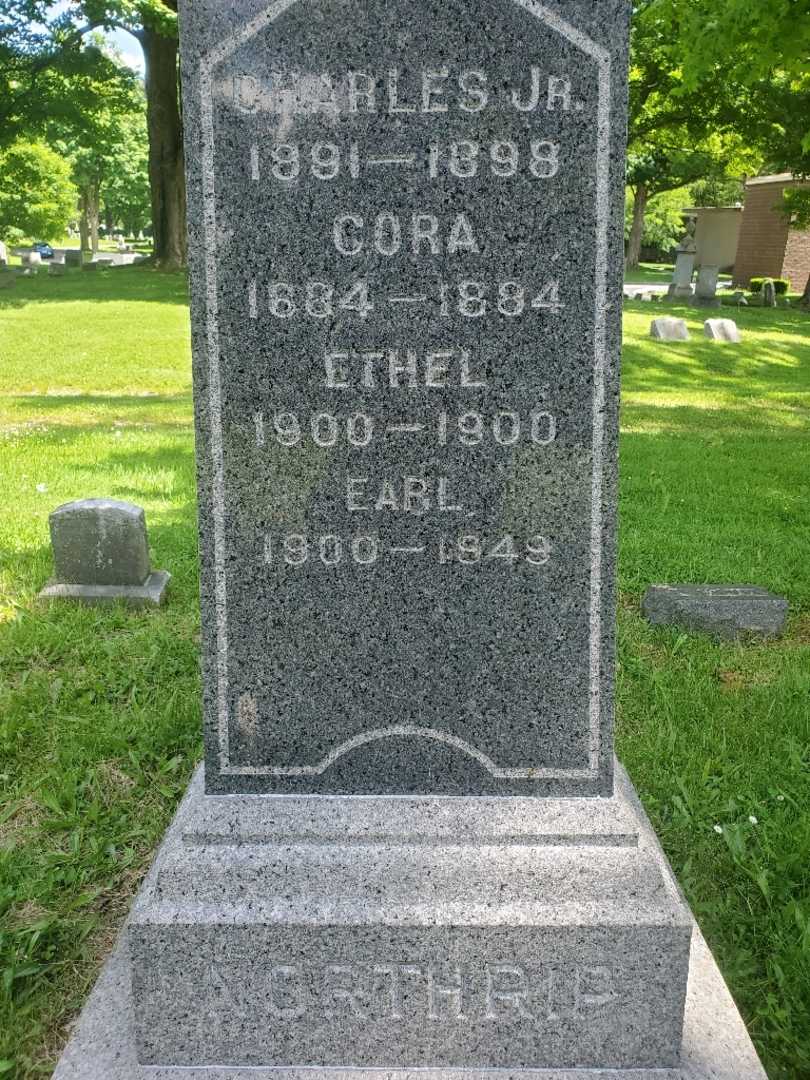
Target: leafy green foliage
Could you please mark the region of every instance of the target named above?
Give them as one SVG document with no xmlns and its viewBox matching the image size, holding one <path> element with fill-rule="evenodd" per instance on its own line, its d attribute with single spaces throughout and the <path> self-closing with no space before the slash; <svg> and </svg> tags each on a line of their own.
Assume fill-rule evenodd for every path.
<svg viewBox="0 0 810 1080">
<path fill-rule="evenodd" d="M 0 150 L 21 137 L 41 137 L 47 126 L 56 123 L 70 127 L 86 126 L 99 109 L 126 106 L 138 76 L 119 64 L 94 42 L 84 40 L 87 26 L 74 21 L 78 10 L 71 4 L 53 19 L 53 0 L 4 0 L 0 33 Z"/>
<path fill-rule="evenodd" d="M 105 209 L 113 221 L 122 224 L 126 235 L 135 235 L 149 224 L 151 213 L 148 162 L 148 142 L 145 118 L 145 111 L 125 115 L 120 118 L 120 139 L 113 154 L 107 154 L 101 192 Z"/>
<path fill-rule="evenodd" d="M 691 201 L 689 188 L 678 188 L 654 196 L 647 204 L 644 222 L 642 241 L 643 246 L 658 249 L 664 252 L 668 252 L 677 245 L 684 232 L 684 225 L 682 211 Z M 629 189 L 626 194 L 625 225 L 625 236 L 629 238 L 633 215 L 633 193 Z"/>
<path fill-rule="evenodd" d="M 13 236 L 23 234 L 33 238 L 46 240 L 62 234 L 75 211 L 77 192 L 71 178 L 70 166 L 62 157 L 44 144 L 19 141 L 7 149 L 0 157 L 0 235 L 7 235 L 11 229 L 16 230 Z"/>
</svg>

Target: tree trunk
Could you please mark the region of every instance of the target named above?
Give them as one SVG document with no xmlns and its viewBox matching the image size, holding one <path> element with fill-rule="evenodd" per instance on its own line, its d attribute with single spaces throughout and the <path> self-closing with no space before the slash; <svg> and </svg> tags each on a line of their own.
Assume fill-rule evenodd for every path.
<svg viewBox="0 0 810 1080">
<path fill-rule="evenodd" d="M 640 262 L 645 213 L 648 199 L 648 190 L 645 184 L 639 183 L 634 190 L 633 217 L 630 235 L 628 241 L 625 265 L 627 270 L 637 269 Z"/>
<path fill-rule="evenodd" d="M 154 254 L 155 264 L 164 269 L 176 269 L 186 264 L 186 202 L 182 129 L 178 87 L 178 44 L 176 39 L 164 36 L 146 25 L 140 36 L 144 52 L 149 146 L 149 170 L 151 194 Z"/>
<path fill-rule="evenodd" d="M 803 294 L 800 301 L 800 306 L 805 309 L 810 309 L 810 275 L 805 286 Z"/>
<path fill-rule="evenodd" d="M 87 188 L 88 202 L 88 221 L 91 247 L 94 255 L 98 253 L 99 247 L 99 220 L 100 216 L 99 205 L 99 185 L 96 180 Z"/>
<path fill-rule="evenodd" d="M 79 205 L 80 213 L 79 222 L 80 250 L 83 252 L 90 249 L 89 229 L 85 193 L 83 189 L 80 194 Z"/>
<path fill-rule="evenodd" d="M 80 219 L 79 223 L 80 235 L 80 246 L 83 251 L 90 250 L 96 255 L 99 248 L 99 185 L 97 181 L 90 181 L 83 185 L 80 191 Z"/>
</svg>

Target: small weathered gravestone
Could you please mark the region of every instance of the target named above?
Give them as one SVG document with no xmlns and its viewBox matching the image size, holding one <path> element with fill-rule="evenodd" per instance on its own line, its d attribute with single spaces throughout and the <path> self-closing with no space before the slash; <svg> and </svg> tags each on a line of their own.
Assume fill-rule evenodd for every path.
<svg viewBox="0 0 810 1080">
<path fill-rule="evenodd" d="M 84 261 L 80 264 L 83 271 L 94 272 L 98 270 L 98 262 L 92 259 Z"/>
<path fill-rule="evenodd" d="M 64 276 L 66 272 L 66 267 L 64 262 L 54 262 L 49 263 L 49 268 L 48 270 L 49 276 Z"/>
<path fill-rule="evenodd" d="M 667 342 L 680 341 L 687 341 L 691 338 L 685 320 L 669 316 L 663 316 L 653 320 L 650 329 L 650 334 L 654 339 Z"/>
<path fill-rule="evenodd" d="M 777 295 L 774 281 L 770 278 L 765 278 L 762 284 L 761 291 L 761 303 L 764 308 L 775 308 L 777 305 Z"/>
<path fill-rule="evenodd" d="M 702 631 L 722 639 L 731 640 L 743 638 L 773 638 L 783 634 L 788 608 L 787 600 L 760 587 L 744 585 L 654 585 L 647 590 L 642 603 L 643 613 L 653 625 L 669 625 L 695 631 Z"/>
<path fill-rule="evenodd" d="M 720 298 L 716 296 L 720 270 L 719 266 L 704 265 L 699 268 L 695 291 L 692 301 L 694 306 L 705 307 L 720 307 L 722 302 Z"/>
<path fill-rule="evenodd" d="M 167 572 L 151 570 L 144 510 L 133 504 L 111 499 L 86 499 L 61 505 L 49 517 L 55 576 L 40 593 L 41 599 L 67 599 L 88 604 L 102 604 L 122 600 L 133 606 L 158 605 L 163 601 L 170 576 Z"/>
<path fill-rule="evenodd" d="M 89 1004 L 54 1080 L 270 1080 L 274 1077 L 557 1080 L 763 1080 L 749 1040 L 613 750 L 617 455 L 630 0 L 179 0 L 197 431 L 205 758 L 134 905 L 124 940 Z"/>
<path fill-rule="evenodd" d="M 42 264 L 42 259 L 41 254 L 37 251 L 25 251 L 20 255 L 22 267 L 33 270 L 36 272 Z"/>
<path fill-rule="evenodd" d="M 66 249 L 64 256 L 64 261 L 66 266 L 80 267 L 82 265 L 83 257 L 83 252 L 79 249 Z"/>
<path fill-rule="evenodd" d="M 733 343 L 740 343 L 741 339 L 739 328 L 734 320 L 728 319 L 707 319 L 704 324 L 704 335 L 712 340 Z"/>
</svg>

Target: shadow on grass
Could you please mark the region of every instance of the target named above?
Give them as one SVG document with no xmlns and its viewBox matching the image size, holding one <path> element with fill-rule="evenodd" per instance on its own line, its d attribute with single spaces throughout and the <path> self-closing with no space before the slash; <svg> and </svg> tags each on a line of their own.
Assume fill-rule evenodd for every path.
<svg viewBox="0 0 810 1080">
<path fill-rule="evenodd" d="M 94 303 L 115 302 L 153 302 L 186 306 L 188 302 L 188 283 L 185 271 L 169 273 L 142 266 L 130 266 L 92 272 L 71 269 L 63 276 L 51 277 L 43 272 L 32 278 L 18 277 L 13 287 L 0 291 L 0 310 L 24 307 L 31 303 L 63 303 L 67 301 L 90 301 Z"/>
<path fill-rule="evenodd" d="M 31 414 L 35 413 L 56 423 L 60 422 L 60 413 L 72 413 L 83 408 L 88 410 L 88 422 L 96 411 L 99 416 L 99 426 L 109 424 L 111 414 L 119 414 L 129 423 L 141 422 L 152 428 L 169 427 L 189 427 L 192 422 L 192 394 L 191 390 L 173 394 L 69 394 L 37 394 L 2 396 L 2 407 L 10 413 L 13 421 L 15 411 L 25 417 L 24 426 L 32 426 Z M 163 414 L 180 410 L 185 410 L 185 417 L 171 420 Z M 75 429 L 77 436 L 87 432 L 93 425 L 84 422 L 81 427 Z M 75 418 L 70 417 L 66 423 L 75 424 Z"/>
<path fill-rule="evenodd" d="M 621 407 L 621 434 L 669 435 L 695 439 L 703 443 L 715 444 L 731 436 L 757 435 L 770 439 L 776 444 L 783 440 L 810 437 L 810 395 L 805 407 L 776 402 L 760 403 L 743 397 L 739 406 L 717 408 L 709 406 L 701 407 L 686 405 L 667 407 L 629 401 Z M 746 442 L 741 448 L 743 453 L 751 446 Z M 762 446 L 758 438 L 757 447 Z"/>
</svg>

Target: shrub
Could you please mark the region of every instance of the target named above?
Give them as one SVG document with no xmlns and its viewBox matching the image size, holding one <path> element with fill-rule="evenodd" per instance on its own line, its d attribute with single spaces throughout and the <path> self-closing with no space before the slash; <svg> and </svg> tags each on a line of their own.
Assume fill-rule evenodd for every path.
<svg viewBox="0 0 810 1080">
<path fill-rule="evenodd" d="M 789 279 L 777 278 L 773 280 L 776 295 L 785 295 L 788 291 L 790 287 L 790 283 Z M 750 279 L 750 291 L 755 294 L 762 292 L 763 282 L 767 279 L 763 277 L 755 277 Z"/>
</svg>

